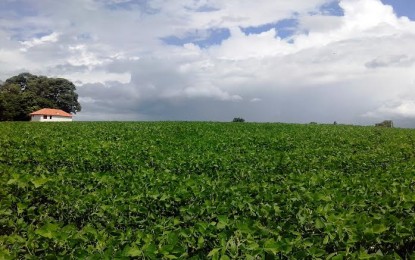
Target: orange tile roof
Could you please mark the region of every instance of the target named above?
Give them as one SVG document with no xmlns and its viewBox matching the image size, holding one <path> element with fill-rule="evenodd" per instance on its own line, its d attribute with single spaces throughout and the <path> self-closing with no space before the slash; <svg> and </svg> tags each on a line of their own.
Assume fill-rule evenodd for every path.
<svg viewBox="0 0 415 260">
<path fill-rule="evenodd" d="M 72 117 L 72 115 L 62 110 L 58 109 L 55 109 L 45 108 L 34 112 L 30 113 L 30 115 L 41 115 L 54 116 L 71 117 Z"/>
</svg>

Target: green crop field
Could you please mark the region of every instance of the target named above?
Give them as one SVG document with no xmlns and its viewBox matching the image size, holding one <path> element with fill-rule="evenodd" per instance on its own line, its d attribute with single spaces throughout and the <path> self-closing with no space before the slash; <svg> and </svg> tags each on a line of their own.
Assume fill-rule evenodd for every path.
<svg viewBox="0 0 415 260">
<path fill-rule="evenodd" d="M 415 258 L 415 130 L 349 126 L 236 123 L 136 122 L 126 123 L 106 122 L 102 123 L 0 123 L 0 259 L 85 259 L 120 259 L 124 258 L 177 259 L 189 258 L 198 259 L 302 259 Z"/>
</svg>

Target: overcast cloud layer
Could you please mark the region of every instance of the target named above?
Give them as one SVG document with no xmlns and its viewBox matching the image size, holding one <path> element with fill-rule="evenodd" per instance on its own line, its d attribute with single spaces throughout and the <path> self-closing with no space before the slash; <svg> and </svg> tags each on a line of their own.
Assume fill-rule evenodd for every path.
<svg viewBox="0 0 415 260">
<path fill-rule="evenodd" d="M 30 72 L 34 74 L 67 78 L 76 84 L 83 110 L 75 116 L 76 120 L 198 120 L 229 121 L 238 116 L 250 121 L 289 122 L 305 123 L 310 122 L 369 124 L 391 118 L 400 126 L 415 127 L 415 15 L 403 16 L 396 11 L 403 6 L 391 6 L 379 0 L 272 0 L 66 0 L 59 1 L 51 0 L 0 0 L 0 79 L 4 80 L 21 72 Z"/>
</svg>

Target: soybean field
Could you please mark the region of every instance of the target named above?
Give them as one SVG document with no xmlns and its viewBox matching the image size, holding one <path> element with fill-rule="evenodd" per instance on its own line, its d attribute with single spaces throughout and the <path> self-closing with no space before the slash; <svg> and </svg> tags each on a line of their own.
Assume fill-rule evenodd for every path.
<svg viewBox="0 0 415 260">
<path fill-rule="evenodd" d="M 6 123 L 0 123 L 0 259 L 267 259 L 408 259 L 415 256 L 415 130 L 336 125 L 312 125 L 265 123 L 161 122 L 84 122 L 62 123 Z"/>
</svg>

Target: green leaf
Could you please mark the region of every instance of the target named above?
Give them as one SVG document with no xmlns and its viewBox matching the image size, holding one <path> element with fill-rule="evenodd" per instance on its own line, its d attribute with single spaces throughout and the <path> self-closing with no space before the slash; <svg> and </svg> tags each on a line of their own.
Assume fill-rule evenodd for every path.
<svg viewBox="0 0 415 260">
<path fill-rule="evenodd" d="M 173 246 L 177 245 L 179 241 L 179 237 L 177 233 L 173 231 L 169 233 L 167 237 L 168 244 L 173 245 Z"/>
<path fill-rule="evenodd" d="M 149 243 L 143 246 L 143 250 L 146 255 L 152 256 L 156 254 L 157 254 L 158 251 L 156 245 L 152 242 Z"/>
<path fill-rule="evenodd" d="M 325 226 L 321 219 L 319 218 L 317 218 L 315 222 L 315 224 L 316 228 L 321 229 L 325 227 Z"/>
<path fill-rule="evenodd" d="M 398 260 L 402 259 L 401 255 L 400 257 L 395 251 L 393 256 L 395 260 L 396 258 L 397 260 L 400 259 Z M 413 253 L 410 258 L 411 259 L 415 259 L 412 257 L 415 257 L 415 256 Z"/>
<path fill-rule="evenodd" d="M 136 257 L 142 256 L 143 253 L 138 247 L 134 246 L 132 247 L 127 247 L 124 254 L 127 256 Z"/>
<path fill-rule="evenodd" d="M 47 224 L 46 224 L 39 229 L 36 230 L 35 233 L 43 237 L 50 238 L 50 239 L 55 237 L 57 230 L 58 232 L 59 226 L 58 224 L 53 224 L 49 223 Z"/>
<path fill-rule="evenodd" d="M 273 239 L 268 239 L 264 244 L 264 250 L 267 252 L 275 255 L 280 252 L 280 245 Z"/>
<path fill-rule="evenodd" d="M 215 248 L 211 250 L 207 256 L 209 257 L 218 256 L 219 252 L 221 249 L 219 248 Z"/>
<path fill-rule="evenodd" d="M 175 226 L 180 224 L 181 223 L 180 219 L 176 218 L 174 218 L 173 223 Z"/>
<path fill-rule="evenodd" d="M 196 225 L 197 228 L 199 232 L 201 232 L 203 234 L 206 232 L 209 226 L 209 223 L 203 222 L 198 222 Z"/>
<path fill-rule="evenodd" d="M 87 225 L 83 227 L 82 232 L 84 232 L 86 234 L 90 234 L 94 236 L 95 237 L 99 236 L 98 235 L 98 234 L 97 230 L 90 224 L 87 224 Z"/>
<path fill-rule="evenodd" d="M 218 216 L 218 220 L 219 220 L 217 224 L 217 228 L 220 229 L 222 229 L 226 227 L 229 223 L 229 218 L 228 220 L 227 216 L 221 215 L 222 216 Z"/>
<path fill-rule="evenodd" d="M 372 229 L 373 233 L 378 234 L 380 234 L 388 230 L 389 228 L 382 224 L 377 224 L 373 226 Z"/>
<path fill-rule="evenodd" d="M 325 245 L 328 244 L 329 240 L 329 236 L 326 235 L 323 240 L 323 244 Z"/>
<path fill-rule="evenodd" d="M 203 237 L 202 236 L 198 238 L 198 240 L 197 244 L 199 248 L 202 248 L 204 244 L 205 241 Z"/>
<path fill-rule="evenodd" d="M 252 230 L 249 224 L 244 222 L 245 223 L 238 223 L 237 226 L 238 230 L 242 232 L 240 233 L 244 233 L 248 234 L 252 232 Z"/>
<path fill-rule="evenodd" d="M 10 252 L 7 248 L 3 248 L 3 247 L 4 246 L 0 247 L 0 259 L 8 260 L 14 259 L 16 258 L 13 258 Z"/>
<path fill-rule="evenodd" d="M 7 216 L 8 216 L 12 215 L 13 211 L 9 209 L 1 209 L 0 211 L 0 215 Z"/>
<path fill-rule="evenodd" d="M 334 257 L 328 258 L 331 260 L 343 260 L 344 259 L 343 255 L 339 254 L 337 255 L 332 256 Z"/>
<path fill-rule="evenodd" d="M 50 180 L 46 178 L 38 178 L 30 181 L 34 184 L 35 188 L 38 188 L 42 186 Z"/>
<path fill-rule="evenodd" d="M 364 249 L 361 249 L 358 253 L 359 260 L 360 259 L 370 259 L 374 257 L 372 255 L 367 253 Z"/>
<path fill-rule="evenodd" d="M 247 245 L 247 249 L 252 251 L 260 249 L 259 248 L 259 244 L 255 242 L 252 242 Z"/>
<path fill-rule="evenodd" d="M 5 184 L 10 185 L 11 185 L 17 182 L 19 180 L 15 179 L 9 179 L 9 181 Z"/>
<path fill-rule="evenodd" d="M 24 213 L 22 212 L 28 207 L 27 204 L 24 204 L 19 202 L 18 204 L 17 202 L 17 208 L 18 214 Z"/>
</svg>

